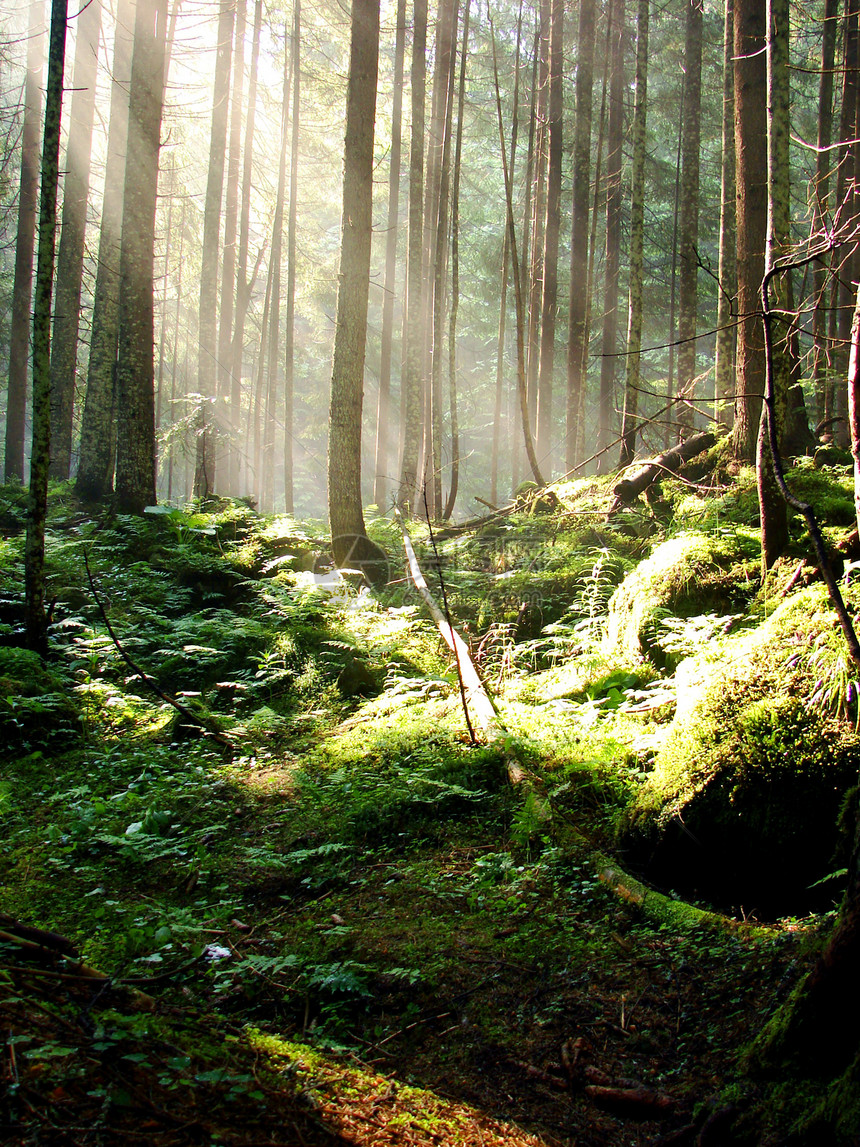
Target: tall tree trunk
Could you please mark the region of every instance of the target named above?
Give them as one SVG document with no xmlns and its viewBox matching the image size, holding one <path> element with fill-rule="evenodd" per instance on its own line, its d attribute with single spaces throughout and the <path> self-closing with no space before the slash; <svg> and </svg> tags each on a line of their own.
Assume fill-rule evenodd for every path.
<svg viewBox="0 0 860 1147">
<path fill-rule="evenodd" d="M 539 487 L 545 484 L 536 454 L 528 407 L 525 350 L 525 314 L 523 284 L 518 256 L 516 237 L 516 226 L 513 207 L 512 184 L 507 158 L 499 80 L 497 52 L 492 16 L 488 9 L 488 17 L 493 59 L 494 84 L 498 127 L 505 188 L 512 280 L 514 284 L 517 322 L 517 370 L 519 406 L 526 453 L 534 479 Z"/>
<path fill-rule="evenodd" d="M 548 117 L 549 60 L 551 25 L 551 0 L 539 0 L 539 33 L 537 37 L 537 83 L 532 94 L 535 124 L 535 138 L 533 167 L 530 259 L 528 267 L 527 387 L 530 422 L 535 429 L 535 449 L 540 452 L 538 421 L 538 383 L 540 359 L 541 309 L 547 194 L 548 146 L 549 140 Z"/>
<path fill-rule="evenodd" d="M 301 50 L 301 0 L 294 0 L 292 47 L 292 75 L 293 89 L 291 111 L 289 202 L 287 233 L 287 278 L 284 359 L 284 512 L 291 515 L 294 509 L 293 438 L 294 404 L 295 315 L 297 228 L 298 157 L 299 153 Z"/>
<path fill-rule="evenodd" d="M 541 460 L 546 462 L 548 472 L 552 474 L 552 413 L 558 278 L 558 254 L 561 213 L 562 154 L 563 146 L 563 0 L 552 0 L 550 24 L 548 119 L 548 162 L 543 264 L 543 285 L 541 303 L 541 334 L 538 384 L 537 447 Z"/>
<path fill-rule="evenodd" d="M 39 178 L 39 135 L 41 115 L 41 88 L 44 52 L 44 0 L 31 0 L 20 151 L 21 160 L 9 356 L 4 469 L 5 481 L 24 479 L 26 394 L 31 324 L 31 308 Z"/>
<path fill-rule="evenodd" d="M 733 435 L 733 454 L 739 461 L 752 462 L 755 458 L 764 389 L 764 355 L 760 313 L 759 290 L 763 278 L 767 213 L 767 154 L 761 142 L 767 138 L 766 111 L 765 10 L 760 0 L 735 0 L 734 25 L 735 128 L 737 209 L 737 256 L 739 321 L 737 351 L 737 389 Z"/>
<path fill-rule="evenodd" d="M 724 430 L 731 430 L 735 376 L 736 347 L 735 304 L 737 289 L 734 118 L 733 33 L 733 0 L 725 0 L 724 25 L 723 94 L 720 220 L 718 268 L 718 295 L 717 328 L 714 371 L 715 381 L 715 418 Z"/>
<path fill-rule="evenodd" d="M 403 379 L 404 441 L 398 504 L 406 515 L 414 511 L 418 492 L 418 459 L 422 422 L 422 391 L 421 384 L 423 364 L 422 293 L 424 151 L 427 7 L 427 0 L 414 0 L 413 39 L 411 67 L 411 126 L 406 311 L 406 342 Z"/>
<path fill-rule="evenodd" d="M 672 237 L 671 244 L 671 262 L 668 333 L 669 341 L 666 395 L 668 408 L 665 426 L 664 443 L 667 449 L 674 436 L 677 425 L 677 414 L 674 403 L 677 396 L 675 383 L 676 375 L 677 325 L 676 327 L 678 283 L 678 244 L 681 192 L 681 162 L 684 116 L 684 101 L 685 85 L 682 79 L 678 113 L 678 126 L 675 170 Z"/>
<path fill-rule="evenodd" d="M 586 316 L 588 305 L 589 219 L 594 58 L 596 23 L 596 0 L 581 0 L 578 25 L 573 156 L 573 191 L 571 237 L 570 294 L 568 326 L 566 413 L 566 471 L 572 471 L 579 460 L 578 450 L 585 384 L 586 339 Z"/>
<path fill-rule="evenodd" d="M 701 88 L 703 21 L 703 0 L 687 0 L 684 77 L 684 112 L 682 132 L 682 161 L 679 246 L 678 392 L 692 399 L 697 371 L 696 363 L 698 299 L 697 282 L 698 278 L 699 192 L 701 114 Z M 678 419 L 688 431 L 693 427 L 693 412 L 689 405 L 681 403 Z"/>
<path fill-rule="evenodd" d="M 466 0 L 464 13 L 461 58 L 458 93 L 457 132 L 453 173 L 453 187 L 451 201 L 451 252 L 452 276 L 448 339 L 449 397 L 451 424 L 451 481 L 443 516 L 447 521 L 453 512 L 458 490 L 460 458 L 458 413 L 457 408 L 457 375 L 456 332 L 459 301 L 459 210 L 464 110 L 470 14 L 470 0 Z"/>
<path fill-rule="evenodd" d="M 629 264 L 627 349 L 625 395 L 622 425 L 622 442 L 619 464 L 622 468 L 630 464 L 635 455 L 636 447 L 643 303 L 643 270 L 647 91 L 649 13 L 649 0 L 638 0 L 635 98 L 632 136 L 633 150 L 631 181 L 631 208 Z"/>
<path fill-rule="evenodd" d="M 167 0 L 155 0 L 150 4 L 139 4 L 136 14 L 129 109 L 128 143 L 123 200 L 123 227 L 119 283 L 119 328 L 117 368 L 117 435 L 116 478 L 117 507 L 121 513 L 139 514 L 156 500 L 154 392 L 154 249 L 161 120 L 162 116 L 167 13 Z"/>
<path fill-rule="evenodd" d="M 224 472 L 224 481 L 227 491 L 234 494 L 238 492 L 234 482 L 237 469 L 234 460 L 239 451 L 232 415 L 232 360 L 231 355 L 236 299 L 236 278 L 239 202 L 239 185 L 242 133 L 242 123 L 247 0 L 236 0 L 236 7 L 230 104 L 229 143 L 224 204 L 224 237 L 219 296 L 217 372 L 217 396 L 219 409 L 229 412 L 230 435 Z"/>
<path fill-rule="evenodd" d="M 238 245 L 236 265 L 236 284 L 234 328 L 230 357 L 231 388 L 230 393 L 230 422 L 232 431 L 238 442 L 240 436 L 242 393 L 241 387 L 246 318 L 252 291 L 259 269 L 259 261 L 250 282 L 247 275 L 250 222 L 250 203 L 253 174 L 253 157 L 258 75 L 262 18 L 262 0 L 255 1 L 251 62 L 248 93 L 248 104 L 243 151 L 243 165 Z M 236 489 L 240 489 L 240 469 L 239 462 L 242 452 L 238 448 L 231 452 L 229 463 L 230 486 Z M 246 453 L 250 448 L 250 442 L 246 441 Z"/>
<path fill-rule="evenodd" d="M 93 0 L 81 9 L 78 19 L 63 194 L 62 221 L 57 266 L 51 358 L 51 477 L 67 481 L 71 471 L 72 435 L 83 268 L 98 55 L 101 20 L 101 0 Z"/>
<path fill-rule="evenodd" d="M 609 445 L 612 437 L 615 400 L 620 249 L 621 243 L 623 117 L 624 105 L 624 0 L 611 0 L 608 16 L 611 30 L 611 64 L 606 183 L 606 243 L 599 420 L 598 449 L 604 451 Z M 609 467 L 605 452 L 599 461 L 599 470 L 604 471 Z"/>
<path fill-rule="evenodd" d="M 232 37 L 234 12 L 232 0 L 220 0 L 213 95 L 209 156 L 203 227 L 198 325 L 198 400 L 200 404 L 197 425 L 195 472 L 195 496 L 205 497 L 214 489 L 216 456 L 211 405 L 216 394 L 217 298 L 220 223 L 226 151 Z"/>
<path fill-rule="evenodd" d="M 790 250 L 790 231 L 791 215 L 789 169 L 790 102 L 789 75 L 789 0 L 766 0 L 767 24 L 767 46 L 766 61 L 768 112 L 767 119 L 768 215 L 764 273 L 769 273 Z M 772 279 L 777 312 L 772 321 L 774 336 L 770 369 L 773 382 L 774 403 L 762 419 L 757 451 L 757 478 L 761 525 L 763 575 L 767 572 L 784 550 L 788 542 L 787 506 L 778 487 L 773 470 L 766 424 L 767 419 L 775 418 L 776 441 L 781 445 L 786 429 L 792 374 L 791 356 L 789 342 L 790 324 L 777 315 L 786 314 L 791 298 L 789 271 Z"/>
<path fill-rule="evenodd" d="M 50 447 L 50 366 L 51 315 L 54 272 L 61 117 L 68 0 L 53 0 L 48 51 L 48 69 L 40 176 L 40 196 L 36 277 L 33 319 L 33 410 L 27 529 L 25 547 L 26 636 L 29 648 L 44 655 L 47 651 L 47 619 L 44 606 L 45 529 Z"/>
<path fill-rule="evenodd" d="M 289 131 L 290 73 L 291 53 L 287 51 L 285 42 L 281 131 L 275 211 L 274 215 L 270 261 L 271 271 L 271 285 L 266 403 L 264 429 L 261 507 L 266 514 L 274 512 L 275 444 L 275 419 L 279 378 L 281 331 L 280 315 L 284 209 L 286 194 L 286 178 Z"/>
<path fill-rule="evenodd" d="M 177 277 L 177 290 L 173 329 L 173 351 L 171 367 L 170 404 L 171 413 L 170 418 L 172 423 L 175 409 L 179 350 L 180 321 L 182 298 L 187 204 L 187 198 L 183 196 L 180 224 L 180 235 Z M 169 439 L 167 465 L 167 501 L 171 502 L 173 493 L 173 477 L 175 454 L 174 438 L 172 434 Z"/>
<path fill-rule="evenodd" d="M 86 391 L 81 425 L 80 452 L 75 488 L 79 498 L 96 501 L 112 490 L 115 440 L 115 394 L 119 300 L 120 257 L 123 220 L 123 205 L 129 113 L 129 98 L 135 6 L 134 0 L 118 0 L 112 65 L 108 141 L 98 249 Z"/>
<path fill-rule="evenodd" d="M 380 550 L 367 538 L 362 509 L 361 482 L 361 443 L 363 392 L 372 232 L 372 184 L 380 19 L 379 0 L 353 0 L 344 159 L 343 204 L 340 268 L 329 421 L 328 492 L 333 557 L 339 567 L 361 568 L 371 582 L 384 580 L 387 570 Z"/>
<path fill-rule="evenodd" d="M 812 243 L 824 245 L 826 239 L 826 221 L 830 213 L 830 188 L 833 105 L 833 75 L 838 22 L 839 0 L 825 0 L 822 40 L 822 55 L 819 87 L 816 174 L 813 200 Z M 827 423 L 833 414 L 833 397 L 829 342 L 827 332 L 827 291 L 830 274 L 830 251 L 824 250 L 813 268 L 813 361 L 812 372 L 818 421 Z"/>
<path fill-rule="evenodd" d="M 397 0 L 391 134 L 385 264 L 380 355 L 380 370 L 376 430 L 374 481 L 374 501 L 381 510 L 386 504 L 390 482 L 390 470 L 394 446 L 391 430 L 390 393 L 397 249 L 399 225 L 402 139 L 402 93 L 405 50 L 406 0 Z"/>
<path fill-rule="evenodd" d="M 858 101 L 860 97 L 860 1 L 846 0 L 844 17 L 843 50 L 843 85 L 840 118 L 840 140 L 846 145 L 842 148 L 837 181 L 837 200 L 849 234 L 846 241 L 834 251 L 833 257 L 840 270 L 837 280 L 837 322 L 838 338 L 835 355 L 835 380 L 845 378 L 855 286 L 858 276 L 856 270 L 858 247 L 856 238 L 852 233 L 857 215 L 858 193 L 856 185 L 858 170 L 857 152 L 853 142 L 857 137 L 858 123 Z M 837 420 L 835 424 L 836 440 L 840 446 L 848 446 L 847 407 L 847 387 L 834 381 L 833 414 Z"/>
</svg>

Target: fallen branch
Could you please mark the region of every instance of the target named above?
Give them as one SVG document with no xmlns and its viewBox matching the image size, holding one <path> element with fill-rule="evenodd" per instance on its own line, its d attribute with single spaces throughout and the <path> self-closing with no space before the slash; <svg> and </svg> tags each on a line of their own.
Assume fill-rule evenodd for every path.
<svg viewBox="0 0 860 1147">
<path fill-rule="evenodd" d="M 586 1095 L 599 1107 L 628 1118 L 636 1118 L 644 1120 L 664 1118 L 677 1108 L 677 1102 L 669 1096 L 642 1088 L 625 1088 L 590 1085 L 585 1088 Z"/>
<path fill-rule="evenodd" d="M 621 507 L 629 505 L 664 472 L 674 474 L 679 470 L 683 462 L 687 461 L 713 446 L 717 440 L 711 432 L 703 432 L 690 438 L 653 459 L 644 463 L 631 475 L 620 480 L 613 489 L 615 499 L 609 511 L 610 515 L 618 511 Z"/>
</svg>

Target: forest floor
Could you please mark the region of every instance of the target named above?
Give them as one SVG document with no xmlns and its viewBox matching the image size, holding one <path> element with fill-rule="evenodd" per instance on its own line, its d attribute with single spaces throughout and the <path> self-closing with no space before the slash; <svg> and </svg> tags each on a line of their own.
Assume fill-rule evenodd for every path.
<svg viewBox="0 0 860 1147">
<path fill-rule="evenodd" d="M 58 601 L 54 665 L 45 671 L 19 651 L 0 650 L 8 754 L 0 772 L 0 1031 L 0 1138 L 11 1144 L 510 1144 L 616 1147 L 635 1144 L 721 1143 L 739 1053 L 796 983 L 832 914 L 770 920 L 689 909 L 661 915 L 604 865 L 610 825 L 635 780 L 630 754 L 619 748 L 632 723 L 651 736 L 666 714 L 612 713 L 584 697 L 582 711 L 541 705 L 521 744 L 536 777 L 569 802 L 552 811 L 508 782 L 504 746 L 470 746 L 450 665 L 430 623 L 408 599 L 331 601 L 318 582 L 299 594 L 293 572 L 319 544 L 306 529 L 232 520 L 229 546 L 221 519 L 189 514 L 146 522 L 92 523 L 65 494 L 56 499 L 49 553 Z M 495 682 L 511 728 L 549 661 L 538 630 L 525 663 L 514 665 L 516 609 L 484 670 Z M 203 734 L 146 691 L 105 632 L 104 608 L 129 650 L 165 688 L 222 732 Z M 14 632 L 21 543 L 13 520 L 4 542 L 2 624 Z M 455 537 L 454 599 L 480 601 L 497 570 L 482 574 Z M 559 748 L 563 723 L 569 744 L 588 743 L 584 761 Z M 488 632 L 475 605 L 470 621 L 475 649 Z M 570 606 L 569 563 L 552 574 Z M 87 546 L 99 608 L 79 566 Z M 578 593 L 597 567 L 591 538 Z M 628 539 L 616 581 L 637 559 Z M 558 538 L 558 521 L 539 525 L 543 543 Z M 534 560 L 510 567 L 534 583 Z"/>
</svg>

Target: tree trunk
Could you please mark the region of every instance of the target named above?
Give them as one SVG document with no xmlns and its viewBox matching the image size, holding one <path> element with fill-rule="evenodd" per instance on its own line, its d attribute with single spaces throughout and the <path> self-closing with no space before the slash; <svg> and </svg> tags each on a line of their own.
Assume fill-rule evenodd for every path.
<svg viewBox="0 0 860 1147">
<path fill-rule="evenodd" d="M 40 176 L 40 195 L 37 262 L 33 322 L 33 419 L 27 527 L 25 545 L 26 632 L 28 648 L 44 655 L 47 651 L 47 619 L 44 606 L 45 529 L 50 448 L 50 358 L 51 316 L 54 273 L 61 116 L 68 0 L 53 0 L 49 38 L 48 67 Z"/>
<path fill-rule="evenodd" d="M 620 249 L 621 243 L 623 124 L 624 98 L 624 0 L 612 0 L 608 16 L 611 28 L 611 65 L 606 182 L 606 242 L 600 395 L 598 449 L 603 451 L 610 445 L 615 399 Z M 608 468 L 607 457 L 604 453 L 599 461 L 599 470 L 604 471 Z"/>
<path fill-rule="evenodd" d="M 216 366 L 214 349 L 217 345 L 217 298 L 220 222 L 226 152 L 232 37 L 234 10 L 231 0 L 220 0 L 207 182 L 204 207 L 198 324 L 198 400 L 200 404 L 197 425 L 195 472 L 195 496 L 206 497 L 214 488 L 216 459 L 211 406 L 216 394 Z"/>
<path fill-rule="evenodd" d="M 763 337 L 759 315 L 759 291 L 764 273 L 765 242 L 767 218 L 767 155 L 762 143 L 767 137 L 766 112 L 765 9 L 759 0 L 735 0 L 734 28 L 735 127 L 736 169 L 738 303 L 739 313 L 735 415 L 733 433 L 733 454 L 740 461 L 752 462 L 755 458 L 764 389 L 764 362 Z"/>
<path fill-rule="evenodd" d="M 723 430 L 730 430 L 732 423 L 733 397 L 735 388 L 736 332 L 734 322 L 736 313 L 735 302 L 737 289 L 734 118 L 733 38 L 733 0 L 725 0 L 723 80 L 720 223 L 719 239 L 717 332 L 714 369 L 715 383 L 715 417 Z"/>
<path fill-rule="evenodd" d="M 458 97 L 457 133 L 453 173 L 453 187 L 451 203 L 451 249 L 452 277 L 448 340 L 449 394 L 451 425 L 451 482 L 443 516 L 447 521 L 453 512 L 458 490 L 460 457 L 458 416 L 457 409 L 456 330 L 459 301 L 459 203 L 467 56 L 470 18 L 470 0 L 466 0 L 464 14 Z"/>
<path fill-rule="evenodd" d="M 838 420 L 834 423 L 836 440 L 840 446 L 848 445 L 846 388 L 838 381 L 845 376 L 856 280 L 857 240 L 852 233 L 856 219 L 858 198 L 856 184 L 858 167 L 856 150 L 852 143 L 856 138 L 858 126 L 858 99 L 860 95 L 860 1 L 845 0 L 843 46 L 843 84 L 840 119 L 840 140 L 846 145 L 840 151 L 837 185 L 837 200 L 844 223 L 843 236 L 848 240 L 834 250 L 832 257 L 839 270 L 836 282 L 838 340 L 836 344 L 834 379 L 833 416 Z"/>
<path fill-rule="evenodd" d="M 24 474 L 26 395 L 31 323 L 31 309 L 39 176 L 39 135 L 41 115 L 41 89 L 44 49 L 44 0 L 32 0 L 30 10 L 21 143 L 21 161 L 9 355 L 4 472 L 6 482 L 16 479 L 23 482 Z"/>
<path fill-rule="evenodd" d="M 82 8 L 78 19 L 63 194 L 62 221 L 57 265 L 51 355 L 51 454 L 50 477 L 68 481 L 71 469 L 73 409 L 74 403 L 85 241 L 99 40 L 101 23 L 101 3 L 93 0 Z"/>
<path fill-rule="evenodd" d="M 284 362 L 284 504 L 285 513 L 292 514 L 294 510 L 293 431 L 295 337 L 296 252 L 297 242 L 297 212 L 301 58 L 301 0 L 294 0 L 294 12 L 292 46 L 293 91 L 291 109 L 290 169 L 289 184 L 289 206 L 287 232 L 287 275 Z"/>
<path fill-rule="evenodd" d="M 155 226 L 166 36 L 167 0 L 157 0 L 151 5 L 140 4 L 136 12 L 129 110 L 128 144 L 123 201 L 123 227 L 119 282 L 119 328 L 117 370 L 117 435 L 116 478 L 117 509 L 122 513 L 139 514 L 156 500 L 154 400 L 154 262 Z"/>
<path fill-rule="evenodd" d="M 649 0 L 638 0 L 635 103 L 632 135 L 633 151 L 631 182 L 631 207 L 628 297 L 629 295 L 625 395 L 622 426 L 622 440 L 619 467 L 626 467 L 634 459 L 636 446 L 643 303 L 643 274 L 647 85 L 649 17 Z"/>
<path fill-rule="evenodd" d="M 566 470 L 570 471 L 577 465 L 583 392 L 585 386 L 586 318 L 588 306 L 588 280 L 589 244 L 588 239 L 590 194 L 593 79 L 596 20 L 596 0 L 581 0 L 579 13 L 573 156 L 573 191 L 571 236 L 570 296 L 568 330 L 566 426 Z"/>
<path fill-rule="evenodd" d="M 561 213 L 562 158 L 563 140 L 563 0 L 552 0 L 549 57 L 549 84 L 548 161 L 543 263 L 543 286 L 541 302 L 541 333 L 538 387 L 537 446 L 541 461 L 546 460 L 548 472 L 552 474 L 552 403 L 558 283 L 558 254 Z"/>
<path fill-rule="evenodd" d="M 423 228 L 424 143 L 426 60 L 427 0 L 414 0 L 413 41 L 411 68 L 411 128 L 406 310 L 406 341 L 403 378 L 404 443 L 398 503 L 405 516 L 414 511 L 418 490 L 418 457 L 422 423 L 422 392 L 421 383 L 423 363 L 422 282 Z"/>
<path fill-rule="evenodd" d="M 678 374 L 678 393 L 693 398 L 696 374 L 696 342 L 698 299 L 697 285 L 698 275 L 699 191 L 703 17 L 702 0 L 687 0 L 684 78 L 684 111 L 681 148 L 682 156 L 679 251 Z M 690 405 L 680 404 L 679 419 L 689 430 L 693 424 L 693 414 Z"/>
<path fill-rule="evenodd" d="M 540 452 L 538 425 L 538 383 L 540 356 L 542 286 L 544 273 L 543 267 L 547 194 L 546 182 L 548 163 L 548 110 L 549 50 L 551 19 L 551 0 L 539 0 L 539 34 L 537 38 L 537 83 L 532 95 L 535 123 L 535 139 L 533 167 L 530 260 L 528 267 L 527 389 L 530 424 L 535 430 L 535 450 Z"/>
<path fill-rule="evenodd" d="M 231 400 L 232 392 L 232 363 L 231 354 L 237 287 L 236 279 L 239 202 L 239 184 L 241 151 L 246 21 L 247 0 L 237 0 L 236 6 L 229 129 L 229 144 L 224 205 L 224 237 L 219 296 L 217 371 L 217 395 L 219 408 L 229 412 L 230 433 L 224 470 L 224 484 L 230 493 L 238 493 L 233 480 L 237 470 L 233 457 L 240 451 L 233 423 Z"/>
<path fill-rule="evenodd" d="M 333 555 L 338 567 L 361 568 L 371 583 L 386 579 L 386 569 L 382 552 L 367 538 L 362 509 L 361 484 L 361 443 L 363 392 L 372 230 L 372 184 L 379 36 L 379 0 L 353 0 L 345 141 L 340 271 L 330 401 L 328 475 L 329 515 Z"/>
<path fill-rule="evenodd" d="M 816 172 L 813 202 L 812 243 L 818 245 L 826 244 L 826 229 L 831 205 L 830 186 L 831 158 L 829 149 L 832 141 L 833 99 L 833 75 L 837 34 L 839 0 L 825 0 L 822 39 L 822 56 L 819 88 Z M 830 273 L 830 251 L 824 249 L 820 258 L 813 266 L 813 289 L 814 307 L 812 321 L 814 347 L 812 373 L 816 403 L 816 413 L 819 421 L 827 422 L 833 415 L 833 398 L 829 341 L 827 335 L 827 290 Z"/>
<path fill-rule="evenodd" d="M 118 327 L 120 257 L 123 222 L 123 195 L 128 135 L 129 99 L 135 7 L 134 0 L 118 0 L 112 67 L 108 140 L 101 216 L 86 391 L 81 425 L 80 454 L 75 486 L 76 494 L 84 500 L 97 501 L 111 492 L 116 437 L 115 418 L 115 392 Z"/>
<path fill-rule="evenodd" d="M 391 429 L 390 391 L 394 314 L 397 247 L 399 226 L 402 140 L 402 96 L 406 30 L 406 0 L 397 0 L 393 91 L 387 220 L 386 227 L 386 251 L 383 293 L 382 327 L 380 345 L 380 369 L 376 429 L 374 480 L 374 501 L 380 510 L 386 505 L 390 483 L 390 470 L 395 444 L 392 440 Z"/>
</svg>

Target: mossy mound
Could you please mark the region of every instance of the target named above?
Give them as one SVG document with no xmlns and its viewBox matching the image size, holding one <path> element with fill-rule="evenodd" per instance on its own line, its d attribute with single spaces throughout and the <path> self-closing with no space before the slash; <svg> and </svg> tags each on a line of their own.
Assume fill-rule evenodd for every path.
<svg viewBox="0 0 860 1147">
<path fill-rule="evenodd" d="M 659 646 L 661 623 L 669 615 L 685 618 L 712 612 L 733 613 L 743 609 L 756 587 L 757 543 L 747 532 L 731 530 L 715 536 L 694 532 L 685 532 L 663 542 L 625 578 L 610 600 L 605 645 L 606 654 L 619 654 L 633 662 L 645 656 L 662 668 L 667 662 L 666 654 Z"/>
<path fill-rule="evenodd" d="M 671 731 L 620 830 L 620 840 L 632 861 L 657 880 L 725 907 L 770 914 L 794 913 L 826 904 L 839 890 L 831 883 L 810 891 L 834 866 L 839 808 L 858 775 L 860 742 L 853 724 L 844 719 L 844 705 L 850 705 L 851 682 L 841 638 L 821 587 L 809 587 L 785 603 L 758 629 L 722 641 L 722 647 L 683 663 L 678 672 L 679 706 Z"/>
<path fill-rule="evenodd" d="M 0 732 L 4 755 L 24 754 L 45 749 L 54 745 L 76 740 L 81 731 L 77 707 L 60 675 L 45 665 L 37 654 L 24 648 L 0 648 Z"/>
</svg>

